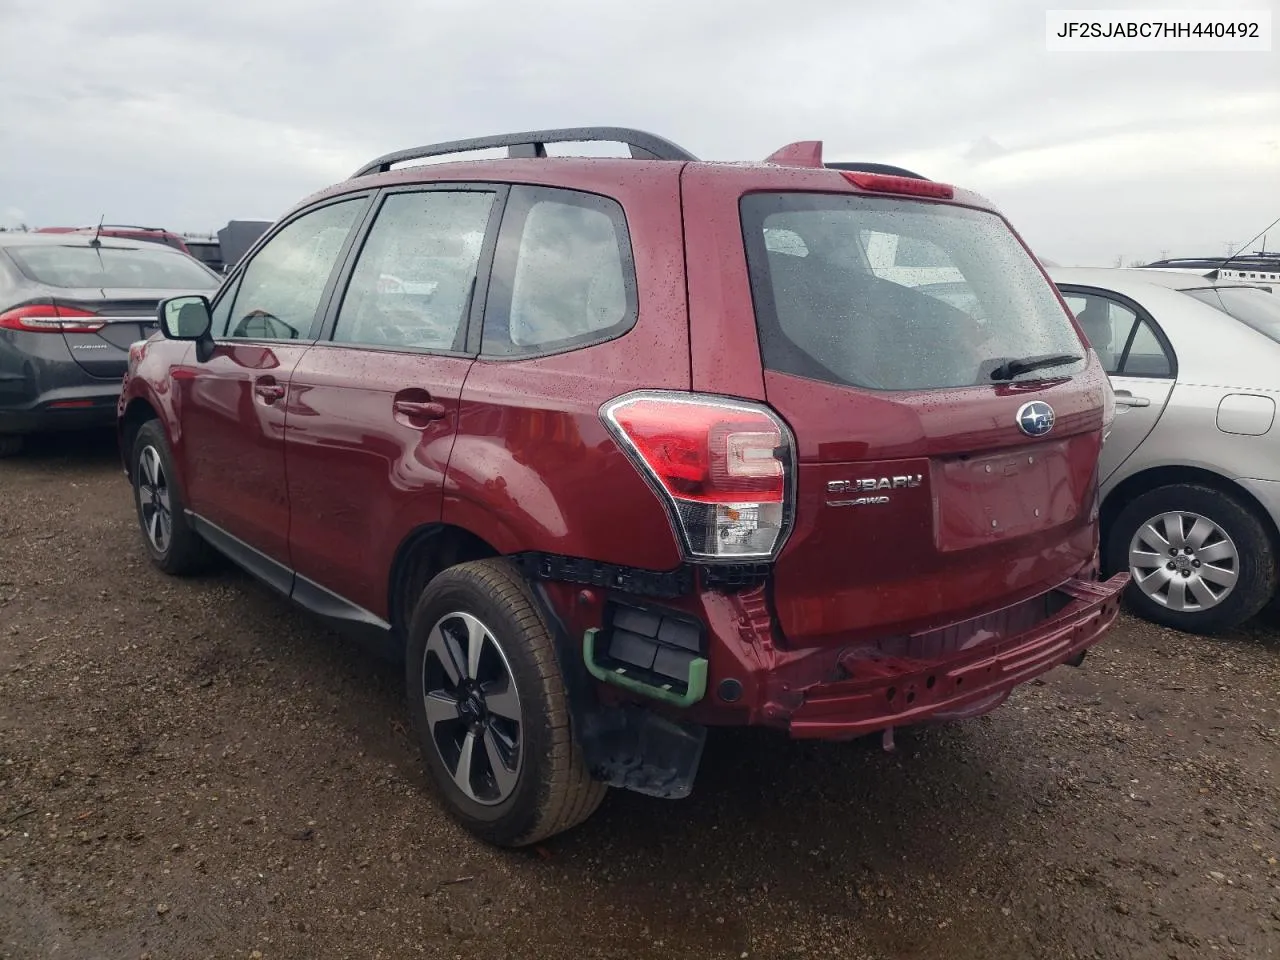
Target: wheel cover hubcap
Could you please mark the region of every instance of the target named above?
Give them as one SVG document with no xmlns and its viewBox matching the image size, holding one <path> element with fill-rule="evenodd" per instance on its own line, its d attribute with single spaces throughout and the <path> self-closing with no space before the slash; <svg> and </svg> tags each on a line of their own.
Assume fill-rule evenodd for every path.
<svg viewBox="0 0 1280 960">
<path fill-rule="evenodd" d="M 140 453 L 137 474 L 137 482 L 140 520 L 147 537 L 157 552 L 163 553 L 167 550 L 172 534 L 172 519 L 169 490 L 161 459 L 157 450 L 151 446 L 146 446 Z"/>
<path fill-rule="evenodd" d="M 1147 597 L 1172 611 L 1188 613 L 1202 612 L 1220 605 L 1233 590 L 1240 573 L 1240 556 L 1237 547 L 1223 528 L 1207 517 L 1187 511 L 1175 511 L 1156 516 L 1140 526 L 1129 544 L 1129 565 L 1132 579 Z"/>
<path fill-rule="evenodd" d="M 469 800 L 485 805 L 495 805 L 509 798 L 517 784 L 523 760 L 523 729 L 520 700 L 511 666 L 492 632 L 473 615 L 458 611 L 441 616 L 429 633 L 421 668 L 423 700 L 431 743 L 456 786 Z"/>
</svg>

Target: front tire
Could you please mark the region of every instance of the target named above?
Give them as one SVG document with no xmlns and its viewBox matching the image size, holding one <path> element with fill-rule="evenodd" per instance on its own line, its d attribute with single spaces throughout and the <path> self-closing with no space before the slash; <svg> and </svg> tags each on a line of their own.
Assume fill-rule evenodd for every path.
<svg viewBox="0 0 1280 960">
<path fill-rule="evenodd" d="M 570 727 L 567 699 L 551 636 L 522 578 L 506 560 L 491 559 L 460 564 L 439 574 L 428 584 L 411 617 L 406 664 L 408 700 L 427 770 L 448 812 L 471 832 L 490 843 L 508 847 L 529 845 L 584 822 L 600 805 L 608 786 L 591 778 Z"/>
<path fill-rule="evenodd" d="M 1132 610 L 1144 619 L 1190 633 L 1212 634 L 1231 629 L 1259 613 L 1276 591 L 1276 563 L 1271 540 L 1261 520 L 1235 496 L 1209 487 L 1192 484 L 1173 484 L 1148 492 L 1127 505 L 1114 522 L 1108 538 L 1107 563 L 1111 571 L 1129 570 L 1132 580 L 1125 596 Z"/>
<path fill-rule="evenodd" d="M 130 471 L 136 509 L 146 549 L 153 563 L 165 573 L 180 576 L 199 572 L 207 568 L 212 557 L 212 549 L 189 525 L 181 492 L 176 485 L 172 457 L 162 426 L 157 419 L 144 424 L 138 432 L 133 447 Z"/>
</svg>

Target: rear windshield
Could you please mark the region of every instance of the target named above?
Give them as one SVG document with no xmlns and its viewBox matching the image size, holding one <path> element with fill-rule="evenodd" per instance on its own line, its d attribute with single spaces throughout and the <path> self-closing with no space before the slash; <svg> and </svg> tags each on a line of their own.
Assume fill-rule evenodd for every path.
<svg viewBox="0 0 1280 960">
<path fill-rule="evenodd" d="M 1280 295 L 1258 288 L 1237 287 L 1233 288 L 1209 288 L 1184 290 L 1187 295 L 1216 308 L 1277 342 L 1280 342 Z"/>
<path fill-rule="evenodd" d="M 993 371 L 1005 361 L 1055 355 L 1083 358 L 1085 349 L 1049 282 L 1003 221 L 995 214 L 943 204 L 886 198 L 807 193 L 771 194 L 751 194 L 742 199 L 743 228 L 764 365 L 772 370 L 845 385 L 884 390 L 914 390 L 991 384 Z M 1066 375 L 1084 368 L 1082 359 L 1020 375 L 1020 380 Z"/>
<path fill-rule="evenodd" d="M 201 265 L 187 256 L 156 245 L 141 245 L 137 247 L 103 246 L 96 249 L 87 245 L 35 244 L 5 248 L 27 279 L 50 286 L 64 288 L 210 289 L 218 284 L 217 278 Z"/>
</svg>

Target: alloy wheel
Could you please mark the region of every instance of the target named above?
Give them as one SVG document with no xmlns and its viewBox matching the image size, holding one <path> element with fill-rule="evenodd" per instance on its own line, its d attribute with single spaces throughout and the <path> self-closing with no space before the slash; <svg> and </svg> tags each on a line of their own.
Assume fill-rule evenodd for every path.
<svg viewBox="0 0 1280 960">
<path fill-rule="evenodd" d="M 421 673 L 425 712 L 431 740 L 454 784 L 470 801 L 489 806 L 504 802 L 516 788 L 522 763 L 523 747 L 521 705 L 510 663 L 491 631 L 473 615 L 460 611 L 443 615 L 430 630 L 424 652 Z"/>
<path fill-rule="evenodd" d="M 1131 540 L 1129 548 L 1129 565 L 1132 579 L 1149 598 L 1173 611 L 1190 613 L 1208 610 L 1222 603 L 1234 587 L 1240 575 L 1240 556 L 1235 544 L 1223 528 L 1209 518 L 1188 511 L 1176 511 L 1158 515 L 1140 526 Z"/>
<path fill-rule="evenodd" d="M 162 462 L 157 450 L 151 446 L 145 446 L 140 454 L 137 473 L 138 496 L 142 525 L 154 549 L 163 555 L 168 548 L 172 533 L 172 519 L 169 490 Z"/>
</svg>

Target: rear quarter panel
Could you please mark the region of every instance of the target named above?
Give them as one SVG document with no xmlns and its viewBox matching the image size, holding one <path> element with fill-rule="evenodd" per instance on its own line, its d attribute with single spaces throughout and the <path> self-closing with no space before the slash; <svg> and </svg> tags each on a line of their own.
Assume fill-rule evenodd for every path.
<svg viewBox="0 0 1280 960">
<path fill-rule="evenodd" d="M 617 339 L 558 354 L 514 359 L 479 359 L 470 369 L 461 398 L 456 439 L 447 473 L 443 521 L 468 529 L 503 553 L 536 550 L 649 569 L 671 569 L 681 558 L 662 504 L 601 424 L 598 409 L 612 397 L 640 388 L 689 389 L 690 375 L 684 253 L 679 184 L 680 163 L 593 162 L 589 173 L 576 163 L 566 178 L 554 162 L 532 172 L 527 164 L 519 168 L 523 181 L 596 193 L 616 200 L 623 208 L 632 245 L 637 281 L 638 315 L 634 328 Z"/>
</svg>

